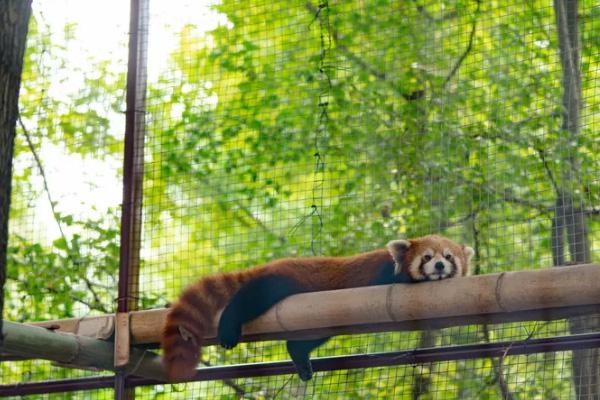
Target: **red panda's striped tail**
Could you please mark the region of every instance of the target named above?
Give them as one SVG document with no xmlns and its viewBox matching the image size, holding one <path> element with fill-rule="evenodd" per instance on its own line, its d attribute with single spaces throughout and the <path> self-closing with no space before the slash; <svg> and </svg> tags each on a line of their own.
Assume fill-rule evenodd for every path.
<svg viewBox="0 0 600 400">
<path fill-rule="evenodd" d="M 200 354 L 203 338 L 213 325 L 215 317 L 242 285 L 257 273 L 251 270 L 242 272 L 209 276 L 200 280 L 186 289 L 175 304 L 171 306 L 168 312 L 162 333 L 161 344 L 163 351 L 163 363 L 169 381 L 182 381 L 190 379 L 195 375 L 195 370 L 200 358 Z"/>
</svg>

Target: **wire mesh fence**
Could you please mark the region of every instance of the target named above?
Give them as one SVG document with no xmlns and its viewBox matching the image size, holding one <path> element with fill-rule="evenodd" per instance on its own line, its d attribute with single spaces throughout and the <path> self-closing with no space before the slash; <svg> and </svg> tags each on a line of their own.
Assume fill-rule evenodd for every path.
<svg viewBox="0 0 600 400">
<path fill-rule="evenodd" d="M 144 120 L 144 158 L 135 168 L 144 174 L 139 274 L 130 288 L 140 309 L 164 307 L 199 276 L 248 268 L 282 256 L 349 255 L 381 247 L 391 239 L 438 232 L 475 248 L 472 274 L 478 274 L 596 262 L 600 250 L 598 161 L 600 9 L 593 1 L 572 2 L 390 1 L 154 1 L 141 3 L 149 15 L 148 36 L 140 38 L 147 51 L 147 81 L 135 89 L 145 95 Z M 121 2 L 101 3 L 64 1 L 62 9 L 45 0 L 34 4 L 21 100 L 21 129 L 17 143 L 11 222 L 7 319 L 25 322 L 115 312 L 117 295 L 129 6 Z M 234 398 L 593 399 L 600 393 L 597 349 L 318 372 L 307 385 L 291 374 L 168 385 L 144 385 L 135 389 L 135 398 Z M 600 330 L 595 315 L 575 319 L 463 326 L 432 331 L 398 332 L 338 336 L 314 353 L 317 358 L 545 338 Z M 202 366 L 250 365 L 289 359 L 282 342 L 243 343 L 230 352 L 212 345 L 203 351 Z M 33 361 L 0 363 L 3 384 L 96 375 Z M 54 394 L 47 397 L 102 398 L 115 396 L 110 389 Z"/>
<path fill-rule="evenodd" d="M 100 314 L 112 312 L 118 268 L 119 205 L 121 200 L 121 180 L 123 125 L 121 112 L 124 93 L 124 74 L 126 70 L 128 6 L 115 3 L 113 10 L 106 10 L 101 3 L 84 5 L 73 1 L 62 1 L 58 3 L 36 2 L 30 23 L 23 82 L 21 89 L 13 174 L 8 265 L 7 299 L 4 319 L 25 322 Z M 95 375 L 99 373 L 60 368 L 45 361 L 30 361 L 1 363 L 0 378 L 3 384 Z M 114 17 L 109 24 L 114 31 L 114 39 L 110 44 L 98 39 L 92 20 L 101 16 L 106 17 L 114 12 Z"/>
</svg>

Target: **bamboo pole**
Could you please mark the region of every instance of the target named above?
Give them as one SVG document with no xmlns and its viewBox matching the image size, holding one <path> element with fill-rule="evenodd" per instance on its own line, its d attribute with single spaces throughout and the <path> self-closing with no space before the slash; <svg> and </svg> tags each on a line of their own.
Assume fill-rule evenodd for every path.
<svg viewBox="0 0 600 400">
<path fill-rule="evenodd" d="M 10 354 L 27 358 L 35 358 L 44 359 L 71 366 L 109 370 L 115 370 L 113 361 L 114 345 L 108 341 L 49 330 L 44 328 L 5 321 L 3 329 L 4 340 L 0 349 Z M 154 377 L 152 379 L 165 380 L 159 356 L 151 352 L 133 348 L 131 352 L 129 364 L 118 370 L 127 375 L 131 374 L 144 377 Z"/>
<path fill-rule="evenodd" d="M 266 313 L 243 328 L 243 341 L 278 339 L 304 339 L 348 333 L 434 328 L 481 323 L 494 323 L 530 320 L 547 320 L 587 314 L 600 311 L 600 263 L 558 268 L 509 272 L 418 284 L 403 284 L 366 287 L 295 295 L 283 300 Z M 97 338 L 107 336 L 110 328 L 114 329 L 114 315 L 100 317 L 40 322 L 45 328 L 8 322 L 4 328 L 5 340 L 0 350 L 12 356 L 46 359 L 77 367 L 91 367 L 113 370 L 113 343 Z M 132 344 L 158 343 L 161 329 L 167 309 L 131 312 Z M 164 379 L 159 359 L 156 354 L 132 347 L 130 363 L 120 372 L 156 379 Z M 215 326 L 204 339 L 205 344 L 215 343 Z M 61 329 L 76 331 L 81 334 L 63 333 Z"/>
<path fill-rule="evenodd" d="M 535 320 L 549 320 L 589 314 L 600 311 L 600 263 L 575 266 L 508 272 L 417 284 L 403 284 L 357 288 L 295 295 L 284 300 L 260 317 L 243 328 L 243 341 L 283 339 L 306 339 L 331 335 L 399 330 L 412 330 L 484 323 L 496 323 Z M 149 344 L 159 342 L 161 328 L 166 315 L 166 309 L 131 312 L 130 324 L 133 344 Z M 69 331 L 77 326 L 92 326 L 80 320 L 46 321 L 38 324 L 48 327 L 52 326 Z M 204 344 L 215 344 L 215 325 L 207 334 Z M 106 327 L 115 325 L 107 321 L 95 320 L 95 324 Z M 93 317 L 112 321 L 113 316 Z"/>
<path fill-rule="evenodd" d="M 558 268 L 509 272 L 418 284 L 403 284 L 357 288 L 295 295 L 283 300 L 262 316 L 243 327 L 244 340 L 307 338 L 333 334 L 390 330 L 396 327 L 402 329 L 417 329 L 488 322 L 563 318 L 568 315 L 588 313 L 597 309 L 600 304 L 600 263 Z M 159 341 L 160 330 L 166 314 L 166 309 L 135 312 L 131 314 L 132 343 L 155 343 Z M 205 343 L 214 343 L 215 331 L 214 326 L 205 339 Z"/>
<path fill-rule="evenodd" d="M 115 324 L 114 317 L 111 313 L 110 315 L 106 315 L 78 318 L 73 318 L 58 320 L 43 321 L 30 323 L 29 325 L 38 326 L 50 330 L 54 330 L 66 333 L 71 333 L 76 335 L 90 337 L 98 339 L 109 339 L 113 334 L 115 330 Z"/>
</svg>

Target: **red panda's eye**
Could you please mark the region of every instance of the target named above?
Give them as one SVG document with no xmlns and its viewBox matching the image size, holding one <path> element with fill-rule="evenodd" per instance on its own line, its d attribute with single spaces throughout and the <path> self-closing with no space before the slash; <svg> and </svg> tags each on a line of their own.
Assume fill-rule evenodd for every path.
<svg viewBox="0 0 600 400">
<path fill-rule="evenodd" d="M 451 261 L 453 257 L 452 256 L 451 254 L 448 254 L 444 257 L 448 260 Z"/>
<path fill-rule="evenodd" d="M 432 256 L 428 255 L 424 255 L 423 258 L 424 261 L 427 262 L 431 260 L 432 258 Z"/>
</svg>

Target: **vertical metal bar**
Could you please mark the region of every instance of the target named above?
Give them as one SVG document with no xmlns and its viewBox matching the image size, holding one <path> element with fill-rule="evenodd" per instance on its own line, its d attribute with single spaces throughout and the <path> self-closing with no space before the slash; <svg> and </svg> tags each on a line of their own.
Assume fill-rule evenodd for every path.
<svg viewBox="0 0 600 400">
<path fill-rule="evenodd" d="M 127 363 L 129 356 L 129 341 L 128 312 L 138 308 L 140 246 L 142 221 L 142 200 L 146 97 L 147 63 L 147 43 L 149 4 L 148 0 L 131 0 L 130 5 L 129 49 L 127 79 L 125 135 L 123 176 L 123 197 L 122 208 L 119 277 L 117 307 L 117 320 L 121 322 L 118 326 L 115 338 L 115 365 L 122 365 Z M 115 378 L 115 399 L 133 399 L 134 392 L 125 390 L 125 376 L 118 374 Z"/>
<path fill-rule="evenodd" d="M 126 383 L 125 377 L 123 373 L 116 373 L 114 377 L 114 396 L 115 400 L 130 399 L 134 399 L 135 395 L 135 388 L 126 389 L 125 383 Z"/>
<path fill-rule="evenodd" d="M 144 123 L 146 80 L 147 17 L 145 24 L 141 18 L 143 14 L 147 14 L 147 0 L 131 0 L 131 13 L 128 68 L 127 80 L 125 140 L 123 180 L 123 201 L 122 208 L 118 303 L 117 312 L 127 312 L 137 307 L 137 295 L 141 222 L 144 142 L 145 127 Z"/>
</svg>

